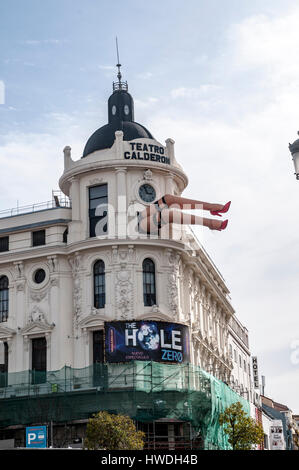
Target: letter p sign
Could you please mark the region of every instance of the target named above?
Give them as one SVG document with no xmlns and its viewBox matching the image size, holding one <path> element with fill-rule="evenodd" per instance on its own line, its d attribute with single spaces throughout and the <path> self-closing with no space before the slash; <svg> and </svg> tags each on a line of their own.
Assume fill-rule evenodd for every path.
<svg viewBox="0 0 299 470">
<path fill-rule="evenodd" d="M 28 433 L 28 444 L 30 445 L 32 441 L 36 439 L 36 434 L 34 433 Z"/>
<path fill-rule="evenodd" d="M 27 427 L 26 430 L 26 447 L 29 448 L 46 448 L 47 446 L 47 427 L 45 426 L 36 426 L 34 427 Z"/>
</svg>

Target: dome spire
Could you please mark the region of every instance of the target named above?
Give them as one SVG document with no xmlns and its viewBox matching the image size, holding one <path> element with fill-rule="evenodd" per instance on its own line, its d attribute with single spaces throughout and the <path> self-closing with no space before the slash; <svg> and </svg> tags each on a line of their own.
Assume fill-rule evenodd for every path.
<svg viewBox="0 0 299 470">
<path fill-rule="evenodd" d="M 117 79 L 118 77 L 118 82 L 113 82 L 113 92 L 117 91 L 122 90 L 128 91 L 128 86 L 127 81 L 123 82 L 121 80 L 122 76 L 120 68 L 121 68 L 121 66 L 119 58 L 119 55 L 118 40 L 116 35 L 116 46 L 117 58 L 117 62 L 116 67 L 118 68 Z"/>
<path fill-rule="evenodd" d="M 118 69 L 118 73 L 117 75 L 119 82 L 120 83 L 121 83 L 121 79 L 122 77 L 120 69 L 121 65 L 120 62 L 119 57 L 118 40 L 116 35 L 116 47 L 117 57 L 117 61 L 118 63 L 116 65 Z"/>
</svg>

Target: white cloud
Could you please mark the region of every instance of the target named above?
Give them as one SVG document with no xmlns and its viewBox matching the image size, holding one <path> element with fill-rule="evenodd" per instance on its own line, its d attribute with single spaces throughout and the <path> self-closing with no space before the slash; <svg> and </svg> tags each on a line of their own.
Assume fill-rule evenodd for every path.
<svg viewBox="0 0 299 470">
<path fill-rule="evenodd" d="M 22 44 L 30 45 L 34 46 L 44 44 L 54 44 L 56 45 L 67 42 L 65 39 L 59 39 L 52 38 L 48 39 L 32 39 L 21 41 Z"/>
<path fill-rule="evenodd" d="M 298 378 L 299 372 L 298 368 L 294 368 L 294 370 L 290 372 L 276 376 L 266 377 L 266 386 L 265 390 L 267 395 L 275 401 L 286 405 L 292 410 L 294 414 L 298 414 Z M 268 392 L 271 390 L 270 394 Z M 291 406 L 290 402 L 293 404 Z"/>
<path fill-rule="evenodd" d="M 142 73 L 139 73 L 137 76 L 137 78 L 146 80 L 150 79 L 155 75 L 151 72 L 146 72 Z"/>
<path fill-rule="evenodd" d="M 158 103 L 158 99 L 154 97 L 147 97 L 147 98 L 142 100 L 138 99 L 134 99 L 135 106 L 136 108 L 142 110 L 140 109 L 148 108 L 152 107 Z"/>
<path fill-rule="evenodd" d="M 70 145 L 72 149 L 72 158 L 75 160 L 81 157 L 84 144 L 91 133 L 89 129 L 89 120 L 85 115 L 84 122 L 75 116 L 62 113 L 52 113 L 44 116 L 44 120 L 47 124 L 48 133 L 12 133 L 1 138 L 0 151 L 0 161 L 1 169 L 0 180 L 1 190 L 0 211 L 16 207 L 18 201 L 19 206 L 51 200 L 51 189 L 58 189 L 58 181 L 63 171 L 63 149 L 66 145 Z"/>
<path fill-rule="evenodd" d="M 171 97 L 175 99 L 178 98 L 190 98 L 195 99 L 204 95 L 208 93 L 212 93 L 217 91 L 221 88 L 220 87 L 214 84 L 202 84 L 197 88 L 193 88 L 181 87 L 171 90 Z"/>
<path fill-rule="evenodd" d="M 228 229 L 222 233 L 197 230 L 199 237 L 204 234 L 203 243 L 226 280 L 239 318 L 249 328 L 252 351 L 262 356 L 268 352 L 282 350 L 299 330 L 298 311 L 299 207 L 299 186 L 293 175 L 292 161 L 287 142 L 295 140 L 299 116 L 299 63 L 296 57 L 296 46 L 299 41 L 299 8 L 281 17 L 252 17 L 230 28 L 227 44 L 222 56 L 217 58 L 211 68 L 218 72 L 221 64 L 221 74 L 217 82 L 221 88 L 221 99 L 213 116 L 203 114 L 202 101 L 177 101 L 178 108 L 174 119 L 165 109 L 163 114 L 153 117 L 150 129 L 156 134 L 173 137 L 176 142 L 176 155 L 189 177 L 190 182 L 185 194 L 209 202 L 225 202 L 232 199 Z M 288 377 L 271 375 L 268 388 L 269 393 L 275 400 L 275 394 L 298 412 L 297 395 L 289 393 Z M 187 98 L 198 97 L 205 90 L 181 87 L 171 92 L 171 98 Z M 299 374 L 294 373 L 291 378 L 293 391 L 299 389 Z M 207 99 L 211 104 L 214 99 L 212 92 Z"/>
<path fill-rule="evenodd" d="M 283 75 L 294 76 L 298 74 L 299 66 L 297 58 L 297 53 L 299 37 L 298 23 L 299 17 L 299 8 L 297 7 L 288 12 L 284 17 L 280 15 L 273 18 L 263 15 L 254 16 L 247 19 L 241 23 L 231 27 L 229 35 L 233 48 L 234 59 L 237 67 L 246 69 L 257 68 L 268 69 L 268 73 L 275 73 L 277 77 Z"/>
</svg>

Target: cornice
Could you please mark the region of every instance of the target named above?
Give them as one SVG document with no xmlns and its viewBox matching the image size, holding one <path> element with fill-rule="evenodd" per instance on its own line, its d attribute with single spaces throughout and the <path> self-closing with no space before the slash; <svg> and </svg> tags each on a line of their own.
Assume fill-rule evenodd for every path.
<svg viewBox="0 0 299 470">
<path fill-rule="evenodd" d="M 59 180 L 59 186 L 65 194 L 69 195 L 69 190 L 71 181 L 71 178 L 78 177 L 95 171 L 108 170 L 115 171 L 116 166 L 119 169 L 124 168 L 127 170 L 131 168 L 134 169 L 154 169 L 166 173 L 171 173 L 182 181 L 183 185 L 182 191 L 187 186 L 188 182 L 188 178 L 184 171 L 178 167 L 171 165 L 149 161 L 132 161 L 115 159 L 113 160 L 107 160 L 103 161 L 99 160 L 90 162 L 86 162 L 81 160 L 76 161 L 75 165 L 65 171 Z"/>
<path fill-rule="evenodd" d="M 16 331 L 15 330 L 3 325 L 0 325 L 0 340 L 11 339 L 16 333 Z"/>
<path fill-rule="evenodd" d="M 55 325 L 53 324 L 49 324 L 48 322 L 44 321 L 33 321 L 28 323 L 25 327 L 21 329 L 21 334 L 24 336 L 31 336 L 42 333 L 50 333 L 53 329 Z"/>
</svg>

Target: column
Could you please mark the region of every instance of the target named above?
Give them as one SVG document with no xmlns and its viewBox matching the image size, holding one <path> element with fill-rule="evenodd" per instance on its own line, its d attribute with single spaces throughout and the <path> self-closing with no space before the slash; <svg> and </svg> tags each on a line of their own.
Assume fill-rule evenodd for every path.
<svg viewBox="0 0 299 470">
<path fill-rule="evenodd" d="M 116 186 L 117 198 L 116 202 L 117 206 L 115 209 L 116 215 L 116 222 L 115 220 L 116 228 L 116 238 L 126 238 L 127 234 L 127 198 L 126 175 L 127 171 L 125 167 L 120 167 L 115 169 L 116 181 Z"/>
</svg>

